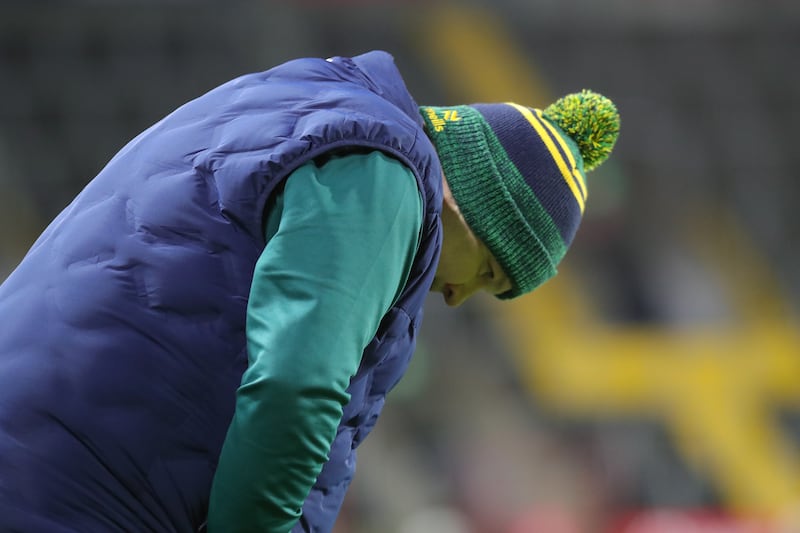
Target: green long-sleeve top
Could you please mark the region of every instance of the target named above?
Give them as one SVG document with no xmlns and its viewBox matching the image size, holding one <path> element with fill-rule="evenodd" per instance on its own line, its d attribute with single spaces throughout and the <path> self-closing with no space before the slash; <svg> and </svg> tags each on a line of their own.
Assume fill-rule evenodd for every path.
<svg viewBox="0 0 800 533">
<path fill-rule="evenodd" d="M 349 396 L 346 390 L 360 363 L 363 350 L 375 334 L 381 319 L 404 288 L 417 247 L 422 220 L 422 204 L 414 175 L 405 165 L 378 152 L 332 157 L 325 163 L 310 162 L 295 171 L 285 180 L 285 186 L 268 208 L 265 231 L 268 243 L 256 265 L 248 304 L 246 329 L 249 364 L 237 393 L 235 412 L 225 440 L 212 487 L 208 519 L 208 533 L 288 533 L 301 515 L 301 507 L 325 461 Z"/>
</svg>

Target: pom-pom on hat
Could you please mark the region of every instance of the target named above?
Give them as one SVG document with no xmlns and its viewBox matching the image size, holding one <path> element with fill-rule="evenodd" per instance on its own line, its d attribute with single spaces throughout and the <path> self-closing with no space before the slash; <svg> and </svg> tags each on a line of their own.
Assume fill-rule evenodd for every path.
<svg viewBox="0 0 800 533">
<path fill-rule="evenodd" d="M 421 112 L 431 139 L 436 147 L 447 182 L 466 222 L 492 253 L 512 282 L 513 289 L 498 296 L 507 300 L 531 291 L 553 276 L 574 237 L 583 214 L 587 197 L 586 174 L 607 159 L 618 137 L 620 120 L 616 107 L 610 100 L 588 89 L 563 97 L 543 110 L 529 108 L 513 103 L 441 107 L 422 106 Z"/>
</svg>

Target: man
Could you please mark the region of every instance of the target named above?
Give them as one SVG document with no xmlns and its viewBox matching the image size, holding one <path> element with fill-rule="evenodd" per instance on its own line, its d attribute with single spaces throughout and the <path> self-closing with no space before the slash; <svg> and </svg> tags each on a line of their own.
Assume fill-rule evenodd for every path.
<svg viewBox="0 0 800 533">
<path fill-rule="evenodd" d="M 330 532 L 355 469 L 355 449 L 374 426 L 388 391 L 399 381 L 412 354 L 426 294 L 433 289 L 455 306 L 480 289 L 505 299 L 525 294 L 553 276 L 578 226 L 586 199 L 585 172 L 605 160 L 618 135 L 619 117 L 609 100 L 588 91 L 566 97 L 542 111 L 511 104 L 418 108 L 387 53 L 372 52 L 354 58 L 304 59 L 238 78 L 181 107 L 127 144 L 48 227 L 0 291 L 0 530 L 26 532 L 174 531 L 245 532 Z"/>
</svg>

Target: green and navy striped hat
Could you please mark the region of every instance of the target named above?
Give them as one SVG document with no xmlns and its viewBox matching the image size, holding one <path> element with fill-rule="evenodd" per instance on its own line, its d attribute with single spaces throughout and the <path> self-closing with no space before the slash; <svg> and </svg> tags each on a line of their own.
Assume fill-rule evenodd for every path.
<svg viewBox="0 0 800 533">
<path fill-rule="evenodd" d="M 511 279 L 514 288 L 498 297 L 507 300 L 531 291 L 553 276 L 575 235 L 583 214 L 587 197 L 586 174 L 607 159 L 618 137 L 620 120 L 616 107 L 610 100 L 594 92 L 585 90 L 563 97 L 542 111 L 512 103 L 441 107 L 422 106 L 421 112 L 440 159 L 448 183 L 461 212 L 471 229 L 486 245 Z"/>
</svg>

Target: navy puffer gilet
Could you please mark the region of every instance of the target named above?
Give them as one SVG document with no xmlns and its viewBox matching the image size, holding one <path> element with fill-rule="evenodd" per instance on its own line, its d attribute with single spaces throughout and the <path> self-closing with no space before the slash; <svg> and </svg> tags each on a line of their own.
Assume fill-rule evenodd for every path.
<svg viewBox="0 0 800 533">
<path fill-rule="evenodd" d="M 355 469 L 355 449 L 373 427 L 389 390 L 401 379 L 413 351 L 424 300 L 432 282 L 440 248 L 441 169 L 433 147 L 425 134 L 417 109 L 388 53 L 372 52 L 354 58 L 300 59 L 264 72 L 240 77 L 179 108 L 126 145 L 51 224 L 0 289 L 0 532 L 193 532 L 203 527 L 215 465 L 234 410 L 235 393 L 247 364 L 245 329 L 246 307 L 255 263 L 265 246 L 263 231 L 264 208 L 272 191 L 289 173 L 314 157 L 334 149 L 360 147 L 381 150 L 405 163 L 415 174 L 423 197 L 424 213 L 421 243 L 406 286 L 364 353 L 360 369 L 348 388 L 351 395 L 327 462 L 303 508 L 303 518 L 294 531 L 329 532 Z"/>
</svg>

